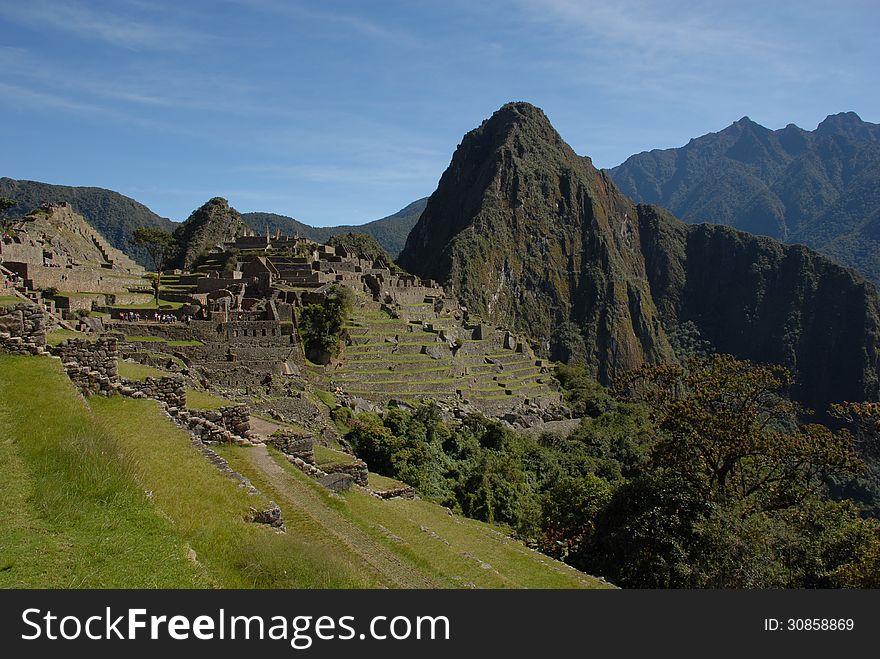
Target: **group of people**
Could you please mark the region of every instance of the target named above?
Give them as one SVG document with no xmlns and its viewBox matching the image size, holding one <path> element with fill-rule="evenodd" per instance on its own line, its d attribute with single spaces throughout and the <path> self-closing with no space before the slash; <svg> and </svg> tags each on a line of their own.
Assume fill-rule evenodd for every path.
<svg viewBox="0 0 880 659">
<path fill-rule="evenodd" d="M 128 312 L 121 312 L 119 316 L 120 320 L 127 322 L 133 322 L 148 321 L 157 322 L 163 324 L 169 324 L 177 322 L 177 317 L 171 314 L 154 312 L 152 313 Z"/>
</svg>

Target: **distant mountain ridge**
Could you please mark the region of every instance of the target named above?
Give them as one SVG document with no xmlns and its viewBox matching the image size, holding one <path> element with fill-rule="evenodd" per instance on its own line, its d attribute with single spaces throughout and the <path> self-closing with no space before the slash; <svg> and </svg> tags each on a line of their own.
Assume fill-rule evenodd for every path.
<svg viewBox="0 0 880 659">
<path fill-rule="evenodd" d="M 176 224 L 169 219 L 159 216 L 144 205 L 120 193 L 104 188 L 64 186 L 26 180 L 18 180 L 2 177 L 0 181 L 0 195 L 18 201 L 19 205 L 11 210 L 9 215 L 17 217 L 24 216 L 44 202 L 52 203 L 66 201 L 109 241 L 112 246 L 123 251 L 142 265 L 149 265 L 146 252 L 130 243 L 134 230 L 139 227 L 161 228 L 166 231 L 173 231 Z"/>
<path fill-rule="evenodd" d="M 722 226 L 684 224 L 659 207 L 635 203 L 619 191 L 607 172 L 596 170 L 589 159 L 577 155 L 560 137 L 541 110 L 524 102 L 507 104 L 463 138 L 398 260 L 408 271 L 446 283 L 474 315 L 534 336 L 553 357 L 584 363 L 604 383 L 644 363 L 681 359 L 708 349 L 787 366 L 799 377 L 797 396 L 814 410 L 825 411 L 829 402 L 843 400 L 877 400 L 880 389 L 880 300 L 876 288 L 856 273 L 804 247 L 787 245 Z"/>
<path fill-rule="evenodd" d="M 151 227 L 173 232 L 181 223 L 159 216 L 143 204 L 118 192 L 98 187 L 68 186 L 2 177 L 0 181 L 0 195 L 18 201 L 19 205 L 7 214 L 19 218 L 45 202 L 68 202 L 115 247 L 132 257 L 142 265 L 149 266 L 149 260 L 144 250 L 131 244 L 132 234 L 137 227 Z M 260 234 L 267 228 L 273 232 L 279 229 L 286 234 L 295 233 L 318 242 L 326 242 L 330 237 L 350 233 L 366 233 L 373 236 L 392 257 L 396 258 L 405 243 L 407 235 L 417 221 L 427 202 L 426 196 L 409 204 L 392 215 L 360 225 L 344 225 L 333 227 L 313 227 L 288 216 L 271 213 L 253 212 L 241 214 L 245 223 Z"/>
<path fill-rule="evenodd" d="M 880 283 L 880 125 L 864 121 L 852 111 L 828 116 L 814 131 L 807 131 L 792 124 L 778 130 L 770 130 L 745 117 L 721 131 L 696 138 L 683 147 L 635 154 L 609 172 L 623 193 L 637 201 L 661 205 L 689 223 L 708 222 L 723 224 L 759 235 L 765 235 L 790 243 L 803 243 L 848 266 L 855 267 L 875 283 Z"/>
<path fill-rule="evenodd" d="M 271 213 L 255 212 L 243 213 L 242 218 L 253 229 L 258 232 L 264 232 L 267 228 L 271 233 L 279 229 L 286 234 L 298 233 L 302 237 L 323 243 L 335 236 L 350 233 L 364 233 L 373 236 L 392 258 L 396 258 L 402 249 L 409 233 L 418 220 L 427 202 L 427 196 L 409 204 L 392 215 L 360 225 L 342 225 L 330 227 L 314 227 L 287 216 Z"/>
</svg>

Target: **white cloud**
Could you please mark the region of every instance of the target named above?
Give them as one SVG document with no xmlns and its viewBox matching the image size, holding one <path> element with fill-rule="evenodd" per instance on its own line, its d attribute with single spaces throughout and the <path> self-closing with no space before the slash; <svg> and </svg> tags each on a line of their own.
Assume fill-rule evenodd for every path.
<svg viewBox="0 0 880 659">
<path fill-rule="evenodd" d="M 132 50 L 180 51 L 210 39 L 209 35 L 195 30 L 171 24 L 136 19 L 107 11 L 98 11 L 77 2 L 53 2 L 45 0 L 12 0 L 0 3 L 0 15 L 8 20 L 40 29 L 49 28 L 68 33 L 83 39 L 101 41 L 116 46 Z"/>
<path fill-rule="evenodd" d="M 424 44 L 424 40 L 418 38 L 409 32 L 399 28 L 394 28 L 361 15 L 334 10 L 322 9 L 317 9 L 286 0 L 228 0 L 236 4 L 256 10 L 290 18 L 296 18 L 321 22 L 341 27 L 365 37 L 387 43 L 398 45 L 414 46 Z"/>
</svg>

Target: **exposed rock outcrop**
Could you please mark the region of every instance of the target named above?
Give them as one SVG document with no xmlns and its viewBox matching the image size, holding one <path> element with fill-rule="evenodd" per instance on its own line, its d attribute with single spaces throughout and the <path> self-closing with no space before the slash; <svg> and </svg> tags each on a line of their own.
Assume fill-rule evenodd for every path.
<svg viewBox="0 0 880 659">
<path fill-rule="evenodd" d="M 214 197 L 194 212 L 174 232 L 174 236 L 179 246 L 179 252 L 177 258 L 177 266 L 184 269 L 190 269 L 200 256 L 206 253 L 213 247 L 233 240 L 247 229 L 240 214 L 235 209 L 230 207 L 226 198 Z"/>
<path fill-rule="evenodd" d="M 687 357 L 677 336 L 684 328 L 710 349 L 733 353 L 741 358 L 785 364 L 799 376 L 799 398 L 821 412 L 831 401 L 877 399 L 880 379 L 880 304 L 875 288 L 855 273 L 801 246 L 790 246 L 723 227 L 684 224 L 659 208 L 637 205 L 621 193 L 608 176 L 572 150 L 555 131 L 542 111 L 524 102 L 506 105 L 464 137 L 400 256 L 401 265 L 419 275 L 445 282 L 472 312 L 538 338 L 553 357 L 586 364 L 603 383 L 643 363 Z"/>
</svg>

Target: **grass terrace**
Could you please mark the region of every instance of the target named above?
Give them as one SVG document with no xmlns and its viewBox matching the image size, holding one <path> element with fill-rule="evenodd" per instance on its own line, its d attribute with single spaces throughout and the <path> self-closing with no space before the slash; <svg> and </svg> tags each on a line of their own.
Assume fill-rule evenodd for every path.
<svg viewBox="0 0 880 659">
<path fill-rule="evenodd" d="M 76 331 L 62 328 L 58 328 L 50 332 L 48 332 L 46 337 L 48 345 L 57 346 L 63 341 L 69 339 L 85 339 L 90 341 L 94 341 L 95 337 L 91 335 Z"/>
<path fill-rule="evenodd" d="M 235 402 L 201 390 L 187 388 L 187 408 L 198 411 L 218 409 L 226 406 L 235 405 Z"/>
<path fill-rule="evenodd" d="M 0 295 L 0 306 L 9 306 L 25 301 L 20 298 L 16 296 Z"/>
<path fill-rule="evenodd" d="M 318 466 L 336 464 L 354 464 L 355 458 L 349 454 L 332 448 L 329 448 L 319 444 L 314 444 L 315 461 Z"/>
<path fill-rule="evenodd" d="M 118 365 L 118 373 L 120 377 L 134 381 L 142 381 L 149 377 L 158 378 L 169 376 L 170 372 L 150 366 L 119 360 Z"/>
<path fill-rule="evenodd" d="M 423 500 L 397 500 L 381 501 L 356 487 L 340 496 L 331 494 L 290 464 L 273 448 L 269 452 L 275 464 L 284 474 L 270 476 L 254 467 L 253 451 L 232 446 L 220 449 L 234 468 L 243 473 L 279 504 L 286 519 L 319 520 L 329 536 L 339 538 L 359 552 L 371 547 L 373 569 L 398 587 L 505 588 L 585 588 L 604 587 L 600 582 L 535 552 L 507 536 L 502 528 L 450 514 L 445 508 Z"/>
</svg>

